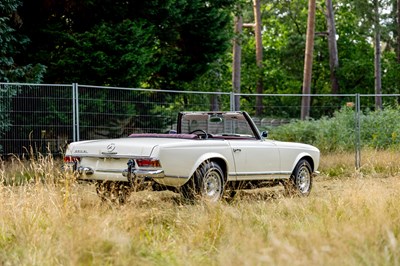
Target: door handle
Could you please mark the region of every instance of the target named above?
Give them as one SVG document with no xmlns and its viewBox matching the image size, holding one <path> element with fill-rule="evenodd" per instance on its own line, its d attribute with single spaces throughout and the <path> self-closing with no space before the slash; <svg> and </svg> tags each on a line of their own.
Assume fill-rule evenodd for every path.
<svg viewBox="0 0 400 266">
<path fill-rule="evenodd" d="M 235 149 L 234 147 L 233 152 L 241 152 L 241 149 Z"/>
</svg>

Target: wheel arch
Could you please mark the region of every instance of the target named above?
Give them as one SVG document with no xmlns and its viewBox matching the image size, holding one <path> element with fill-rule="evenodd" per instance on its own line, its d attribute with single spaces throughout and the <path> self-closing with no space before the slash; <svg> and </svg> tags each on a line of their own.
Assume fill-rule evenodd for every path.
<svg viewBox="0 0 400 266">
<path fill-rule="evenodd" d="M 192 177 L 195 172 L 203 162 L 208 161 L 217 163 L 221 168 L 223 172 L 224 176 L 224 181 L 226 182 L 228 178 L 228 163 L 225 157 L 220 154 L 216 153 L 208 153 L 210 154 L 205 154 L 200 157 L 196 162 L 193 167 L 193 168 L 190 173 L 190 178 Z"/>
<path fill-rule="evenodd" d="M 311 168 L 311 172 L 314 172 L 315 165 L 312 156 L 306 153 L 302 153 L 298 155 L 298 156 L 294 162 L 294 163 L 292 167 L 292 171 L 294 171 L 298 163 L 303 159 L 305 160 L 309 163 Z"/>
<path fill-rule="evenodd" d="M 220 166 L 222 170 L 224 175 L 224 180 L 226 184 L 228 177 L 228 167 L 226 161 L 221 158 L 216 157 L 214 158 L 210 158 L 210 161 L 215 162 Z"/>
</svg>

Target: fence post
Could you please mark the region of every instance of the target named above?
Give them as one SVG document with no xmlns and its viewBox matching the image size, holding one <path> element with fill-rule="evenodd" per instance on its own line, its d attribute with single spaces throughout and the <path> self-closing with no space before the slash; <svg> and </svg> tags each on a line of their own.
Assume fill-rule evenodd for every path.
<svg viewBox="0 0 400 266">
<path fill-rule="evenodd" d="M 356 96 L 355 103 L 356 101 L 355 120 L 355 150 L 355 166 L 356 170 L 359 170 L 360 169 L 361 159 L 361 154 L 360 127 L 360 94 L 357 93 Z"/>
<path fill-rule="evenodd" d="M 75 91 L 76 89 L 75 97 L 76 95 L 75 99 L 76 119 L 76 136 L 78 142 L 80 139 L 80 129 L 79 112 L 79 96 L 78 83 L 75 83 Z"/>
<path fill-rule="evenodd" d="M 235 94 L 236 93 L 232 92 L 230 94 L 230 111 L 235 111 Z"/>
<path fill-rule="evenodd" d="M 76 109 L 75 102 L 76 94 L 75 83 L 72 83 L 72 116 L 72 130 L 73 132 L 72 139 L 75 143 L 76 139 Z"/>
<path fill-rule="evenodd" d="M 76 83 L 72 83 L 73 99 L 72 98 L 73 110 L 73 142 L 78 141 L 80 140 L 79 131 L 79 105 L 78 88 L 78 84 Z"/>
</svg>

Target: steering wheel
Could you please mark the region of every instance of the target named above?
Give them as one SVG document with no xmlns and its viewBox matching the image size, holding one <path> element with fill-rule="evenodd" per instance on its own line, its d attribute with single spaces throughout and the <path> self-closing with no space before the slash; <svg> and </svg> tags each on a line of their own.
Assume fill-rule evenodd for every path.
<svg viewBox="0 0 400 266">
<path fill-rule="evenodd" d="M 194 130 L 188 133 L 191 134 L 198 132 L 199 133 L 199 132 L 203 134 L 197 134 L 195 135 L 198 135 L 200 139 L 201 138 L 200 136 L 203 135 L 204 135 L 204 139 L 208 139 L 209 135 L 208 134 L 205 130 L 201 129 L 198 129 Z"/>
</svg>

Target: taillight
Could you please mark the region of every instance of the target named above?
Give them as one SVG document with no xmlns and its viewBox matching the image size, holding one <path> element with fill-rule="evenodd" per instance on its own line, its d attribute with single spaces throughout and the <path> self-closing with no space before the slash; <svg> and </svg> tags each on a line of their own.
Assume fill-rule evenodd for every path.
<svg viewBox="0 0 400 266">
<path fill-rule="evenodd" d="M 64 164 L 63 168 L 68 171 L 69 170 L 76 171 L 78 166 L 78 161 L 79 163 L 81 159 L 80 157 L 72 156 L 65 156 L 64 159 Z"/>
<path fill-rule="evenodd" d="M 72 156 L 65 156 L 64 159 L 64 163 L 69 164 L 76 164 L 74 163 L 80 162 L 80 157 Z"/>
<path fill-rule="evenodd" d="M 136 162 L 139 167 L 152 167 L 157 168 L 161 167 L 159 160 L 155 159 L 136 159 Z"/>
</svg>

